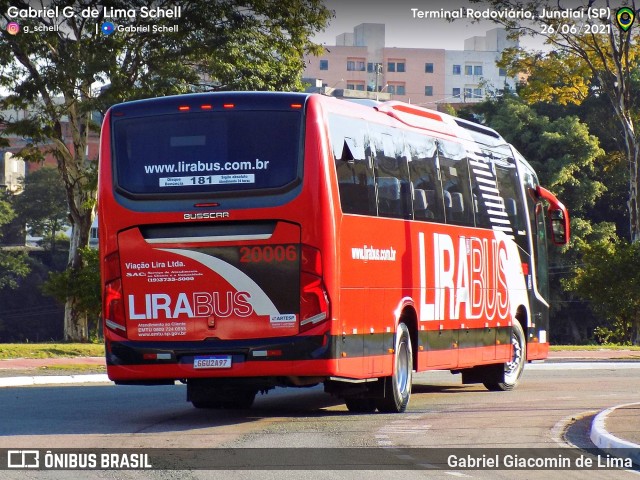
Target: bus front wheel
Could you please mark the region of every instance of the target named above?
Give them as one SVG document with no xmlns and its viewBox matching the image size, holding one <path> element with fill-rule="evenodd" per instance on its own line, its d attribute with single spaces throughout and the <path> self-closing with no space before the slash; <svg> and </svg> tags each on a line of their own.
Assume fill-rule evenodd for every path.
<svg viewBox="0 0 640 480">
<path fill-rule="evenodd" d="M 504 364 L 504 370 L 501 374 L 502 378 L 498 381 L 487 381 L 483 382 L 486 388 L 491 391 L 509 391 L 515 388 L 523 371 L 526 360 L 526 337 L 520 322 L 514 320 L 511 335 L 512 353 L 512 357 L 510 361 Z"/>
<path fill-rule="evenodd" d="M 391 413 L 400 413 L 405 411 L 410 400 L 412 382 L 413 360 L 412 348 L 410 335 L 408 327 L 403 323 L 399 323 L 396 335 L 393 373 L 391 376 L 384 379 L 384 394 L 383 398 L 378 400 L 377 407 L 380 412 Z"/>
</svg>

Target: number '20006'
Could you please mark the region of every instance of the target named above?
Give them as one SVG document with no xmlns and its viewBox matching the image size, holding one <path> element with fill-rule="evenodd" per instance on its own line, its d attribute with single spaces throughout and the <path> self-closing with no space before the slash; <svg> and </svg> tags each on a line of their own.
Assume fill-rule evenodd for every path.
<svg viewBox="0 0 640 480">
<path fill-rule="evenodd" d="M 276 246 L 266 246 L 244 247 L 240 247 L 240 263 L 253 263 L 264 262 L 268 263 L 277 262 L 292 262 L 297 260 L 298 256 L 296 247 L 292 245 L 287 246 L 280 245 Z"/>
</svg>

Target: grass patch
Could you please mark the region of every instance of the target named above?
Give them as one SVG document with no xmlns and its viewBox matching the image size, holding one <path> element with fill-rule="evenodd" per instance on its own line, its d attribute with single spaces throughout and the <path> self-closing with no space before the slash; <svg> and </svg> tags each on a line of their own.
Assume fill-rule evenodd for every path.
<svg viewBox="0 0 640 480">
<path fill-rule="evenodd" d="M 79 363 L 77 364 L 53 365 L 38 368 L 38 370 L 52 371 L 65 372 L 78 372 L 82 373 L 87 372 L 106 373 L 106 367 L 98 365 L 90 364 Z"/>
<path fill-rule="evenodd" d="M 34 344 L 28 343 L 26 344 L 0 344 L 0 359 L 23 358 L 50 358 L 95 356 L 100 357 L 105 355 L 104 344 L 83 344 L 71 343 L 67 344 L 63 343 L 53 344 Z"/>
<path fill-rule="evenodd" d="M 608 345 L 553 345 L 549 347 L 551 351 L 592 351 L 611 350 L 609 351 L 623 350 L 640 351 L 640 346 Z"/>
</svg>

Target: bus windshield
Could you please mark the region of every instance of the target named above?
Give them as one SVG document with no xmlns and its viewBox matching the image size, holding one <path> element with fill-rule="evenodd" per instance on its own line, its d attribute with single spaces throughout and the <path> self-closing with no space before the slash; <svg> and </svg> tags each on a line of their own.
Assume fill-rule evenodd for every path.
<svg viewBox="0 0 640 480">
<path fill-rule="evenodd" d="M 299 175 L 302 115 L 296 111 L 229 111 L 218 112 L 178 113 L 174 114 L 115 119 L 113 123 L 114 158 L 117 186 L 120 191 L 131 196 L 151 194 L 172 196 L 191 193 L 208 194 L 248 191 L 280 189 L 295 182 Z"/>
</svg>

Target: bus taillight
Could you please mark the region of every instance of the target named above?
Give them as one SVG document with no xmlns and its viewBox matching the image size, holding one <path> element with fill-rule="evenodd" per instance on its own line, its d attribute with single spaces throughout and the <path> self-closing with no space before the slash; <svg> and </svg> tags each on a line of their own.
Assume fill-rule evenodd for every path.
<svg viewBox="0 0 640 480">
<path fill-rule="evenodd" d="M 327 292 L 322 279 L 322 264 L 320 251 L 304 244 L 302 248 L 300 301 L 300 333 L 306 331 L 325 321 L 329 318 L 329 313 L 330 304 Z"/>
<path fill-rule="evenodd" d="M 126 332 L 126 328 L 125 313 L 122 292 L 122 285 L 120 269 L 120 259 L 117 252 L 110 255 L 105 258 L 105 279 L 106 281 L 104 291 L 105 319 L 105 325 L 112 330 L 122 335 Z"/>
<path fill-rule="evenodd" d="M 126 333 L 124 304 L 122 298 L 122 286 L 121 279 L 116 279 L 116 280 L 105 285 L 105 303 L 106 307 L 105 316 L 105 323 L 107 327 L 117 332 L 121 335 Z"/>
</svg>

